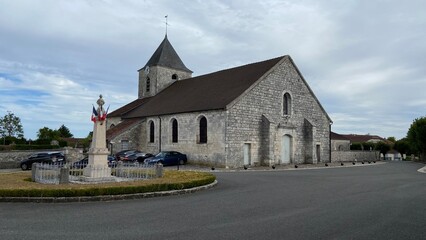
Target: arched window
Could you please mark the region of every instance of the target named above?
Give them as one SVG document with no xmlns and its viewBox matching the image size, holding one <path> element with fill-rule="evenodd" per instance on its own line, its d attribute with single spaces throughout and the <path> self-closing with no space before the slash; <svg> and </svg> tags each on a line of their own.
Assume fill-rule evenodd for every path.
<svg viewBox="0 0 426 240">
<path fill-rule="evenodd" d="M 199 127 L 199 143 L 207 143 L 207 120 L 204 116 L 200 118 Z"/>
<path fill-rule="evenodd" d="M 146 82 L 146 92 L 150 92 L 150 79 L 151 78 L 147 77 Z"/>
<path fill-rule="evenodd" d="M 173 74 L 172 77 L 173 80 L 178 80 L 178 75 L 177 74 Z"/>
<path fill-rule="evenodd" d="M 178 141 L 178 123 L 176 119 L 173 119 L 172 122 L 172 141 L 173 143 L 177 143 Z"/>
<path fill-rule="evenodd" d="M 149 142 L 153 143 L 154 141 L 154 136 L 155 138 L 154 131 L 155 133 L 154 123 L 152 120 L 150 123 L 149 138 Z"/>
<path fill-rule="evenodd" d="M 283 96 L 283 115 L 291 115 L 291 97 L 289 93 L 285 93 Z"/>
</svg>

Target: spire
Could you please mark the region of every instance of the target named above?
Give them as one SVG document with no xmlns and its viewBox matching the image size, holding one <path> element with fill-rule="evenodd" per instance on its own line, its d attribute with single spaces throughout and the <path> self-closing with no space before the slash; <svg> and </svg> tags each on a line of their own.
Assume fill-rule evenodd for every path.
<svg viewBox="0 0 426 240">
<path fill-rule="evenodd" d="M 192 71 L 187 68 L 182 61 L 178 55 L 169 41 L 166 34 L 164 39 L 151 57 L 146 64 L 141 70 L 147 67 L 156 66 L 160 66 L 167 67 L 179 70 L 187 71 L 192 73 Z"/>
</svg>

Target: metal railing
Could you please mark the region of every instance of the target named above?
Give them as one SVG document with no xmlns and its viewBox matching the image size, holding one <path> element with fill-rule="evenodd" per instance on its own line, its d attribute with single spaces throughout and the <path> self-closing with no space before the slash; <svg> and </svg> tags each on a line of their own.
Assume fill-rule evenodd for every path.
<svg viewBox="0 0 426 240">
<path fill-rule="evenodd" d="M 59 184 L 60 176 L 60 170 L 61 166 L 56 165 L 58 164 L 40 163 L 34 163 L 32 167 L 33 180 L 36 182 L 47 184 Z"/>
<path fill-rule="evenodd" d="M 123 181 L 149 179 L 157 178 L 162 176 L 162 166 L 134 163 L 136 164 L 123 164 L 119 163 L 116 167 L 111 168 L 106 166 L 99 166 L 83 165 L 74 166 L 40 163 L 35 163 L 32 167 L 33 181 L 46 184 L 55 184 L 66 183 L 70 181 L 81 181 L 81 177 L 84 176 L 84 169 L 88 168 L 100 176 L 114 177 L 116 182 Z"/>
</svg>

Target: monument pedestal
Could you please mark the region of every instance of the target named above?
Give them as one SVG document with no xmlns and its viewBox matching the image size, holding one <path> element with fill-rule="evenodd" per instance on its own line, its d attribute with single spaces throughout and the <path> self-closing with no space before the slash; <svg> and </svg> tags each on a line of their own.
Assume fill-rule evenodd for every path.
<svg viewBox="0 0 426 240">
<path fill-rule="evenodd" d="M 111 175 L 111 169 L 108 165 L 108 159 L 109 151 L 106 147 L 106 128 L 105 119 L 106 113 L 102 109 L 103 101 L 101 95 L 100 98 L 97 102 L 99 106 L 98 110 L 96 113 L 96 118 L 91 118 L 94 122 L 94 127 L 92 141 L 91 146 L 88 152 L 88 164 L 83 170 L 83 176 L 81 176 L 81 181 L 90 182 L 106 182 L 116 180 Z"/>
</svg>

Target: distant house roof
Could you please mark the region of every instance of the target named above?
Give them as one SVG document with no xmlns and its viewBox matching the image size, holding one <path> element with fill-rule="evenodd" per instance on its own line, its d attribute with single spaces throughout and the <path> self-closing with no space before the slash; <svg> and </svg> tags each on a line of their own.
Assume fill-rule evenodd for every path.
<svg viewBox="0 0 426 240">
<path fill-rule="evenodd" d="M 168 40 L 167 35 L 166 35 L 164 39 L 151 57 L 143 68 L 142 67 L 139 71 L 146 68 L 148 65 L 148 67 L 155 66 L 162 66 L 166 67 L 185 71 L 193 73 L 184 64 L 171 44 Z"/>
<path fill-rule="evenodd" d="M 334 133 L 336 132 L 330 132 L 330 139 L 333 140 L 345 140 L 350 141 L 349 139 L 344 136 L 340 134 Z"/>
<path fill-rule="evenodd" d="M 200 111 L 223 109 L 230 103 L 240 95 L 274 66 L 283 58 L 289 58 L 286 56 L 233 68 L 212 73 L 175 82 L 167 88 L 155 96 L 148 102 L 142 106 L 138 107 L 131 111 L 123 117 L 128 118 L 143 117 L 178 113 Z"/>
<path fill-rule="evenodd" d="M 124 114 L 140 106 L 148 101 L 149 101 L 150 97 L 146 98 L 140 99 L 137 99 L 112 112 L 108 114 L 108 117 L 120 117 Z"/>
<path fill-rule="evenodd" d="M 379 136 L 375 135 L 366 135 L 348 134 L 342 135 L 352 142 L 360 142 L 377 141 L 385 141 L 387 140 Z"/>
<path fill-rule="evenodd" d="M 139 119 L 126 119 L 124 120 L 115 126 L 111 128 L 106 131 L 106 137 L 109 141 L 110 140 L 114 138 L 122 133 L 126 130 L 136 125 L 141 120 Z"/>
</svg>

